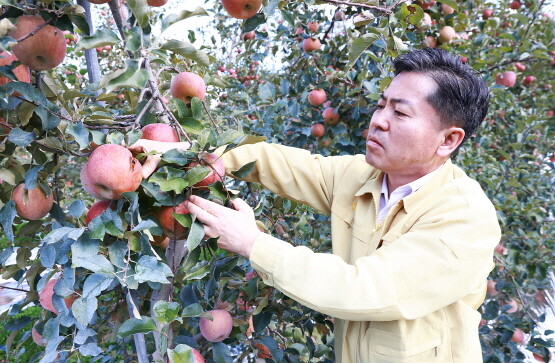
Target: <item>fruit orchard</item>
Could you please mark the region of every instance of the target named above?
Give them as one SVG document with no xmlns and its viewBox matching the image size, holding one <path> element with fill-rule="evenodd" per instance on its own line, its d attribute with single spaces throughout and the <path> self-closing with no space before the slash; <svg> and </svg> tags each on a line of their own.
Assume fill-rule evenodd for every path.
<svg viewBox="0 0 555 363">
<path fill-rule="evenodd" d="M 171 0 L 32 1 L 0 0 L 0 190 L 0 258 L 2 278 L 16 280 L 26 296 L 3 313 L 3 361 L 76 362 L 228 362 L 239 361 L 333 362 L 333 318 L 314 312 L 264 284 L 245 259 L 218 249 L 216 239 L 205 239 L 202 225 L 180 204 L 193 193 L 227 205 L 236 194 L 254 207 L 260 229 L 297 245 L 305 245 L 318 252 L 331 252 L 328 216 L 249 184 L 224 177 L 217 152 L 265 140 L 303 148 L 325 155 L 363 153 L 368 125 L 375 103 L 392 78 L 391 59 L 410 49 L 436 46 L 457 54 L 488 81 L 492 97 L 488 116 L 477 134 L 453 158 L 482 185 L 496 207 L 503 232 L 481 313 L 480 336 L 485 362 L 551 361 L 555 335 L 545 322 L 553 308 L 554 194 L 555 29 L 551 4 L 544 0 L 512 1 L 336 1 L 236 0 L 206 1 L 203 8 L 177 11 Z M 140 139 L 191 142 L 188 151 L 173 149 L 154 155 L 128 148 Z M 199 17 L 210 18 L 210 25 L 185 34 L 186 40 L 159 35 Z M 154 173 L 143 180 L 142 169 L 148 156 L 162 159 Z M 248 164 L 233 173 L 237 178 L 248 174 L 253 167 Z"/>
</svg>

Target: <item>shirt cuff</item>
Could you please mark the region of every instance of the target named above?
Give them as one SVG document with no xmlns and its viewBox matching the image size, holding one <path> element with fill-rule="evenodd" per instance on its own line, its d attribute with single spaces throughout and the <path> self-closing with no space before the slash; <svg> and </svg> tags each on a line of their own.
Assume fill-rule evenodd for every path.
<svg viewBox="0 0 555 363">
<path fill-rule="evenodd" d="M 290 244 L 279 239 L 273 237 L 265 233 L 260 233 L 256 239 L 251 250 L 250 259 L 251 266 L 255 269 L 266 285 L 274 286 L 274 274 L 278 263 L 289 248 L 294 248 Z"/>
</svg>

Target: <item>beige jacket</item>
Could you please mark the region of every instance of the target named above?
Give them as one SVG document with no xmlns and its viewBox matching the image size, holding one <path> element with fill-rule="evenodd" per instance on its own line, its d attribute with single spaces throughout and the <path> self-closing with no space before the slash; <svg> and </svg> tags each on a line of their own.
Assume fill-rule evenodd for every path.
<svg viewBox="0 0 555 363">
<path fill-rule="evenodd" d="M 256 159 L 255 171 L 245 179 L 258 182 L 279 195 L 304 203 L 331 215 L 333 254 L 315 253 L 305 247 L 297 247 L 266 234 L 260 234 L 253 247 L 249 261 L 266 282 L 306 306 L 335 318 L 336 361 L 344 363 L 436 363 L 482 363 L 478 331 L 480 315 L 477 310 L 485 298 L 486 279 L 493 266 L 493 251 L 501 237 L 495 209 L 478 184 L 448 160 L 438 173 L 416 192 L 404 198 L 391 209 L 381 224 L 375 225 L 383 173 L 366 164 L 364 155 L 326 157 L 311 154 L 305 150 L 264 143 L 239 147 L 222 156 L 228 173 Z"/>
</svg>

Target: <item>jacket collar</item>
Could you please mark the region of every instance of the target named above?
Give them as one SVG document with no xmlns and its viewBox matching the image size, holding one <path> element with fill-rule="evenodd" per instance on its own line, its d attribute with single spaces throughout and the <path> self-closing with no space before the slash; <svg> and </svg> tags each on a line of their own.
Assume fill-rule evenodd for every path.
<svg viewBox="0 0 555 363">
<path fill-rule="evenodd" d="M 425 196 L 428 196 L 430 192 L 436 190 L 442 185 L 446 184 L 449 180 L 453 179 L 454 169 L 455 167 L 452 163 L 451 159 L 448 159 L 438 172 L 420 188 L 415 192 L 403 198 L 402 200 L 405 210 L 409 213 L 412 208 Z M 355 198 L 365 194 L 370 193 L 379 201 L 381 190 L 382 181 L 385 173 L 381 171 L 372 177 L 355 193 Z"/>
</svg>

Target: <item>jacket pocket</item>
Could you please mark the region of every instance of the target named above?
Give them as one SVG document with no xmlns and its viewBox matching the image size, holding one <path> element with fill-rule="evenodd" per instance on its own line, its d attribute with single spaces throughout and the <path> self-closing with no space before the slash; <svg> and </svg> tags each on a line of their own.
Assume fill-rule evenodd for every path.
<svg viewBox="0 0 555 363">
<path fill-rule="evenodd" d="M 441 334 L 439 331 L 431 329 L 423 331 L 417 334 L 413 333 L 409 335 L 401 335 L 381 330 L 370 328 L 367 332 L 367 342 L 369 342 L 369 361 L 387 362 L 396 363 L 414 363 L 445 362 L 441 356 L 440 348 L 442 343 Z"/>
</svg>

